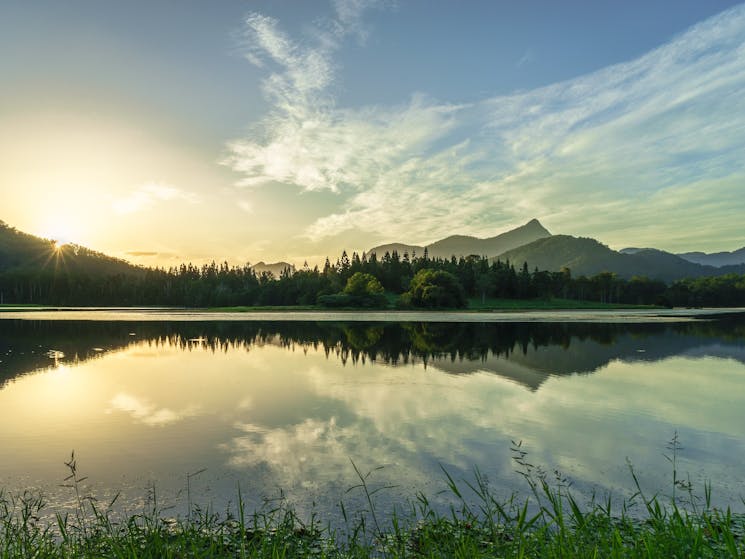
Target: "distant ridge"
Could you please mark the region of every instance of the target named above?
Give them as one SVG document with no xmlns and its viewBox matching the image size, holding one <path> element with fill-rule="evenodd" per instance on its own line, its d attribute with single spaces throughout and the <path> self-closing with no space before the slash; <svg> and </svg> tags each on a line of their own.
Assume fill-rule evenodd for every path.
<svg viewBox="0 0 745 559">
<path fill-rule="evenodd" d="M 401 256 L 407 254 L 411 257 L 415 256 L 420 257 L 423 255 L 425 246 L 417 245 L 409 245 L 395 242 L 397 243 L 390 243 L 371 248 L 365 254 L 375 254 L 379 259 L 387 252 L 391 254 L 395 251 Z"/>
<path fill-rule="evenodd" d="M 654 250 L 652 249 L 646 248 L 629 247 L 617 251 L 623 254 L 635 254 L 641 251 L 648 250 Z"/>
<path fill-rule="evenodd" d="M 644 276 L 669 282 L 678 279 L 722 275 L 726 273 L 745 273 L 745 265 L 718 268 L 694 263 L 668 252 L 647 248 L 640 249 L 636 248 L 626 249 L 620 252 L 613 250 L 592 238 L 581 238 L 564 235 L 555 235 L 548 238 L 541 239 L 501 254 L 498 258 L 503 261 L 508 260 L 517 267 L 527 262 L 531 271 L 535 268 L 542 270 L 557 271 L 564 267 L 569 268 L 573 276 L 592 276 L 602 272 L 612 272 L 623 278 L 628 279 L 634 276 Z"/>
<path fill-rule="evenodd" d="M 472 255 L 491 257 L 542 238 L 550 237 L 551 233 L 543 227 L 537 219 L 533 219 L 525 224 L 516 228 L 490 238 L 479 238 L 471 236 L 453 235 L 426 245 L 428 256 L 432 258 L 446 258 Z M 367 253 L 374 253 L 380 258 L 387 252 L 392 253 L 395 249 L 401 256 L 405 252 L 419 256 L 423 255 L 425 246 L 411 245 L 400 243 L 392 243 L 370 248 Z"/>
<path fill-rule="evenodd" d="M 688 261 L 699 264 L 720 267 L 745 264 L 745 247 L 731 252 L 726 251 L 715 253 L 693 252 L 679 253 L 678 256 Z"/>
</svg>

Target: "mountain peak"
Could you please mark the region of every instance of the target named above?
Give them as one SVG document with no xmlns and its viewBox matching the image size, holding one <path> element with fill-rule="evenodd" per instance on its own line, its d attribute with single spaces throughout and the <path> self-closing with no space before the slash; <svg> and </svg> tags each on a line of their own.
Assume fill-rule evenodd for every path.
<svg viewBox="0 0 745 559">
<path fill-rule="evenodd" d="M 540 222 L 537 218 L 533 218 L 524 225 L 518 228 L 519 229 L 529 230 L 543 233 L 547 236 L 550 236 L 551 234 Z"/>
<path fill-rule="evenodd" d="M 528 223 L 490 238 L 480 238 L 464 235 L 452 235 L 431 243 L 426 247 L 430 258 L 447 258 L 472 255 L 491 257 L 503 252 L 545 237 L 550 237 L 551 233 L 543 227 L 537 219 L 532 219 Z M 418 255 L 422 254 L 425 247 L 393 243 L 372 248 L 366 252 L 381 254 L 396 247 L 401 254 L 400 247 L 406 247 L 411 255 L 413 249 Z"/>
</svg>

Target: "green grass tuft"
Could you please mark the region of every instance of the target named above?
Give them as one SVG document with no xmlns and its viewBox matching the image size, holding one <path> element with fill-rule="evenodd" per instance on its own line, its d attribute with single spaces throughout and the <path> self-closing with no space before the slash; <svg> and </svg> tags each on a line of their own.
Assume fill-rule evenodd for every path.
<svg viewBox="0 0 745 559">
<path fill-rule="evenodd" d="M 305 522 L 281 500 L 258 512 L 247 512 L 239 489 L 237 513 L 220 515 L 193 505 L 186 518 L 168 519 L 155 505 L 143 513 L 120 517 L 113 512 L 114 501 L 103 507 L 83 493 L 74 455 L 67 464 L 70 474 L 67 481 L 77 503 L 73 513 L 57 513 L 55 522 L 44 521 L 48 506 L 40 496 L 26 492 L 16 497 L 0 491 L 0 559 L 66 558 L 171 559 L 204 558 L 550 558 L 685 558 L 745 558 L 745 516 L 712 508 L 710 486 L 706 487 L 703 502 L 697 499 L 690 484 L 679 479 L 676 469 L 678 445 L 676 436 L 668 447 L 673 468 L 673 488 L 679 491 L 668 499 L 644 496 L 632 467 L 630 473 L 636 490 L 631 498 L 614 506 L 610 498 L 581 505 L 571 493 L 568 482 L 557 471 L 551 483 L 543 471 L 529 463 L 519 443 L 512 445 L 513 457 L 529 489 L 527 496 L 498 500 L 493 495 L 486 477 L 476 470 L 471 480 L 456 480 L 444 469 L 444 483 L 454 503 L 448 513 L 437 513 L 423 493 L 414 499 L 405 515 L 393 510 L 385 523 L 376 507 L 376 492 L 368 483 L 372 472 L 364 473 L 352 464 L 360 482 L 349 491 L 361 491 L 369 510 L 353 517 L 340 505 L 344 521 L 341 528 L 321 525 L 315 516 Z M 643 514 L 631 516 L 628 511 L 640 505 Z"/>
</svg>

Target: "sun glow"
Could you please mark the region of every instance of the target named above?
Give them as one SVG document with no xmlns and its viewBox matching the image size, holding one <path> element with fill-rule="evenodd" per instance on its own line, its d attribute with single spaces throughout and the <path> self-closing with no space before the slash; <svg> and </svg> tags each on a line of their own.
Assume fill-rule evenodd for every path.
<svg viewBox="0 0 745 559">
<path fill-rule="evenodd" d="M 85 244 L 83 237 L 83 227 L 79 224 L 83 221 L 69 212 L 60 212 L 56 215 L 40 218 L 44 220 L 37 229 L 37 234 L 47 239 L 51 240 L 54 251 L 57 252 L 61 250 L 63 246 L 70 243 Z"/>
</svg>

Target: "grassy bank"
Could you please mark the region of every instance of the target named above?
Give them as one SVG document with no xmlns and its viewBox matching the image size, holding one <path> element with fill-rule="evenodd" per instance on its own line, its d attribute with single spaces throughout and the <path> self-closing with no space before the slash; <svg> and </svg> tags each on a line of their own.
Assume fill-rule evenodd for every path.
<svg viewBox="0 0 745 559">
<path fill-rule="evenodd" d="M 479 298 L 469 298 L 467 310 L 481 310 L 485 311 L 500 310 L 511 311 L 534 310 L 607 310 L 630 309 L 651 309 L 662 308 L 649 305 L 638 305 L 607 303 L 556 298 L 544 299 L 505 299 L 487 298 L 483 300 Z"/>
<path fill-rule="evenodd" d="M 587 301 L 579 301 L 567 299 L 523 299 L 469 298 L 467 307 L 463 309 L 407 309 L 419 311 L 435 310 L 439 312 L 450 310 L 461 312 L 513 311 L 552 310 L 600 310 L 643 309 L 648 310 L 662 308 L 648 305 L 612 304 Z M 230 313 L 261 312 L 281 312 L 304 311 L 334 312 L 345 311 L 352 312 L 398 310 L 391 300 L 389 307 L 373 308 L 358 308 L 350 307 L 330 308 L 317 305 L 297 306 L 256 306 L 218 307 L 202 309 L 206 312 L 226 312 Z"/>
<path fill-rule="evenodd" d="M 365 558 L 369 557 L 450 558 L 521 558 L 670 557 L 745 558 L 745 516 L 711 508 L 709 488 L 701 500 L 694 496 L 689 484 L 673 477 L 673 497 L 645 497 L 632 471 L 636 492 L 628 501 L 579 503 L 559 477 L 551 485 L 525 461 L 521 464 L 529 489 L 526 496 L 500 501 L 494 498 L 485 479 L 477 471 L 471 480 L 456 482 L 445 472 L 444 484 L 454 503 L 448 513 L 437 513 L 423 494 L 402 511 L 377 511 L 375 492 L 367 486 L 367 476 L 359 474 L 360 484 L 353 489 L 360 491 L 369 506 L 366 512 L 351 517 L 342 506 L 344 522 L 335 529 L 314 519 L 302 521 L 292 508 L 281 503 L 257 512 L 247 512 L 239 491 L 237 512 L 220 515 L 194 507 L 186 518 L 168 519 L 156 508 L 122 517 L 90 497 L 84 496 L 74 466 L 70 486 L 77 503 L 75 511 L 49 519 L 43 499 L 28 493 L 16 497 L 0 493 L 0 558 L 159 558 Z"/>
</svg>

